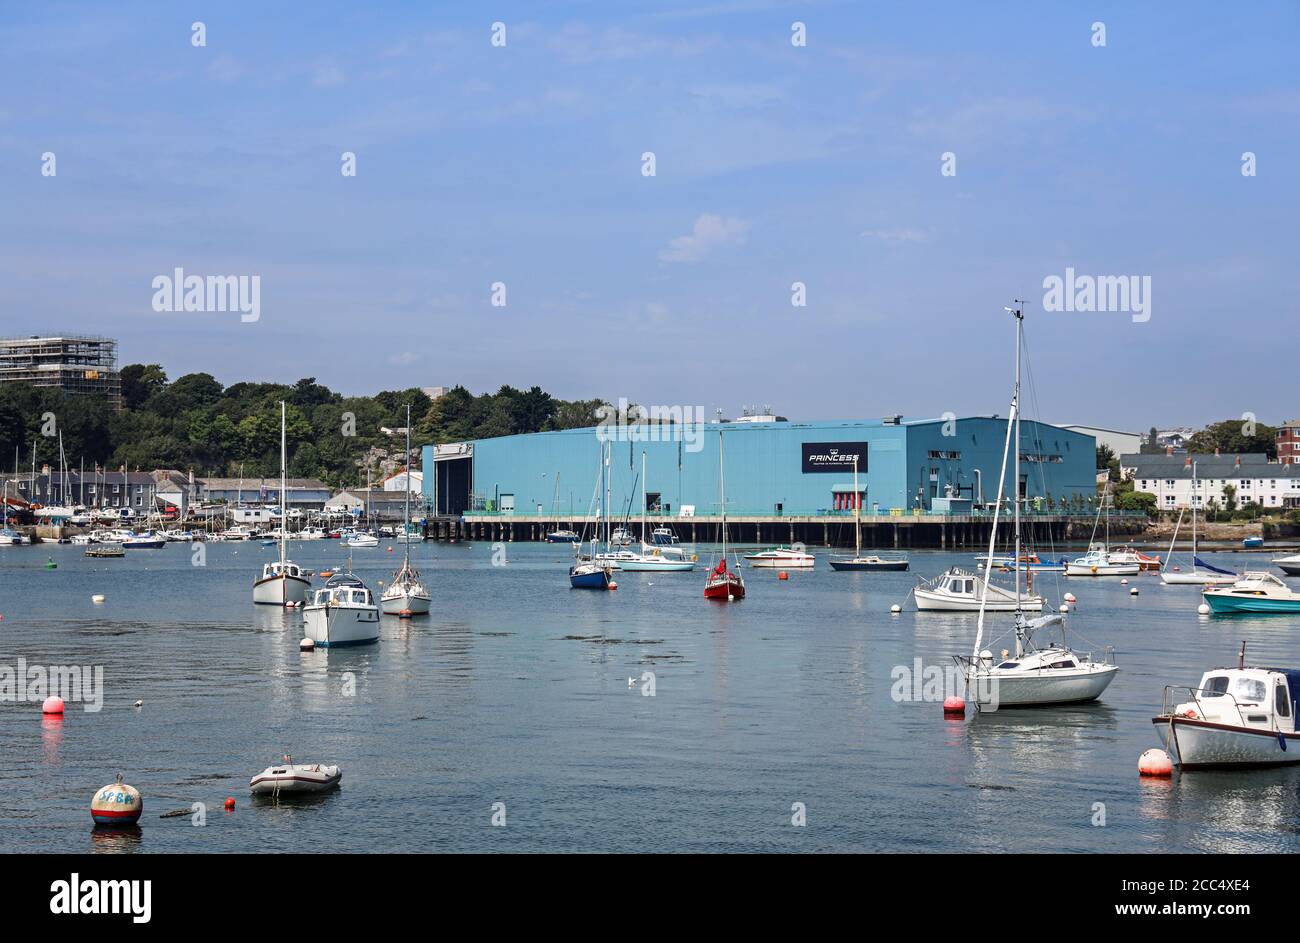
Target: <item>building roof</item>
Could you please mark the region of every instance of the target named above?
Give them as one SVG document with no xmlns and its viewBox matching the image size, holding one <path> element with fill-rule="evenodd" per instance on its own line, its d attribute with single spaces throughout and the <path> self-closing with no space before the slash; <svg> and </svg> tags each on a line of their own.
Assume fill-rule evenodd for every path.
<svg viewBox="0 0 1300 943">
<path fill-rule="evenodd" d="M 1218 455 L 1185 453 L 1172 455 L 1158 454 L 1126 454 L 1120 458 L 1121 467 L 1134 469 L 1134 478 L 1149 478 L 1191 479 L 1193 471 L 1189 461 L 1195 462 L 1197 478 L 1285 478 L 1300 477 L 1300 465 L 1287 465 L 1269 462 L 1263 453 L 1222 454 Z"/>
<path fill-rule="evenodd" d="M 258 491 L 264 486 L 271 490 L 278 490 L 280 483 L 279 476 L 261 478 L 199 477 L 194 480 L 206 491 L 233 491 L 241 489 L 247 492 Z M 287 478 L 286 485 L 289 490 L 330 490 L 328 485 L 316 479 L 306 478 Z"/>
</svg>

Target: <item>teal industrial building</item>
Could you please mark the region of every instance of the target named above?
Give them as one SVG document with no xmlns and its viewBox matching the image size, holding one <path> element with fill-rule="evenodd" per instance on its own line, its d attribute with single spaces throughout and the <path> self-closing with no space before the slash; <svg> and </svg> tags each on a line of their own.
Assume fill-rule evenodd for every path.
<svg viewBox="0 0 1300 943">
<path fill-rule="evenodd" d="M 522 535 L 513 522 L 531 525 L 589 520 L 598 502 L 596 485 L 604 443 L 609 442 L 613 517 L 640 517 L 644 455 L 646 508 L 660 523 L 716 520 L 720 512 L 719 451 L 725 456 L 727 519 L 760 525 L 750 532 L 758 539 L 768 536 L 761 525 L 797 521 L 812 524 L 851 518 L 856 504 L 864 521 L 904 517 L 928 521 L 979 519 L 996 498 L 1007 429 L 1005 417 L 978 416 L 850 421 L 756 421 L 615 425 L 510 436 L 424 448 L 423 498 L 438 516 L 498 525 L 491 533 L 512 537 L 539 535 L 535 525 Z M 1048 424 L 1024 421 L 1020 433 L 1021 489 L 1027 508 L 1041 514 L 1090 514 L 1096 500 L 1095 438 Z"/>
</svg>

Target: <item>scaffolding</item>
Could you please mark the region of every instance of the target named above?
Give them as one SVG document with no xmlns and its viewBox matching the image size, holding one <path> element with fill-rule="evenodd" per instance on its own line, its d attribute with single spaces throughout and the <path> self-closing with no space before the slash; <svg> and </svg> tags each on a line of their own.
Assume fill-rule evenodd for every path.
<svg viewBox="0 0 1300 943">
<path fill-rule="evenodd" d="M 117 343 L 115 339 L 86 335 L 65 335 L 54 337 L 0 338 L 0 383 L 23 383 L 36 387 L 61 389 L 68 394 L 105 396 L 114 410 L 121 410 L 121 381 L 117 366 Z"/>
</svg>

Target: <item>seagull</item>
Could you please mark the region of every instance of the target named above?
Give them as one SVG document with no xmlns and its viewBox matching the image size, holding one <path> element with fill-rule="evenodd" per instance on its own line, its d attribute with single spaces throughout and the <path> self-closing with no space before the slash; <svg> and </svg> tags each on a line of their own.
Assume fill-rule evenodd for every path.
<svg viewBox="0 0 1300 943">
<path fill-rule="evenodd" d="M 634 677 L 628 677 L 627 682 L 628 680 L 628 687 L 631 688 L 635 686 L 636 680 Z"/>
<path fill-rule="evenodd" d="M 138 700 L 132 705 L 136 708 L 140 708 L 143 704 L 143 700 Z"/>
</svg>

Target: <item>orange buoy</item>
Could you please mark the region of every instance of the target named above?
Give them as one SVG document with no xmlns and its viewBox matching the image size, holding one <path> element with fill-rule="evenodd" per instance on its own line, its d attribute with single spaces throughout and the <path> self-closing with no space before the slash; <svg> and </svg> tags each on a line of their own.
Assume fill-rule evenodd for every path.
<svg viewBox="0 0 1300 943">
<path fill-rule="evenodd" d="M 130 825 L 138 822 L 143 810 L 143 803 L 139 792 L 133 787 L 124 783 L 120 774 L 115 783 L 107 785 L 98 790 L 92 801 L 91 810 L 92 818 L 97 825 Z"/>
<path fill-rule="evenodd" d="M 965 702 L 964 698 L 954 695 L 947 696 L 943 703 L 943 710 L 945 715 L 964 715 L 965 711 Z"/>
<path fill-rule="evenodd" d="M 65 709 L 64 700 L 60 697 L 52 695 L 44 699 L 42 707 L 42 713 L 48 715 L 62 715 Z"/>
<path fill-rule="evenodd" d="M 787 571 L 781 570 L 778 574 L 778 579 L 783 581 L 789 579 L 789 575 Z"/>
<path fill-rule="evenodd" d="M 615 581 L 611 580 L 608 585 L 608 589 L 611 591 L 617 590 L 618 586 Z"/>
<path fill-rule="evenodd" d="M 1140 757 L 1138 763 L 1138 771 L 1141 776 L 1164 777 L 1172 777 L 1173 765 L 1168 754 L 1164 750 L 1152 748 L 1145 751 Z"/>
<path fill-rule="evenodd" d="M 236 800 L 232 797 L 228 796 L 225 800 L 224 804 L 224 808 L 229 811 L 234 809 L 236 804 Z"/>
</svg>

